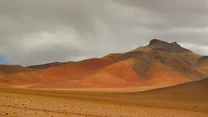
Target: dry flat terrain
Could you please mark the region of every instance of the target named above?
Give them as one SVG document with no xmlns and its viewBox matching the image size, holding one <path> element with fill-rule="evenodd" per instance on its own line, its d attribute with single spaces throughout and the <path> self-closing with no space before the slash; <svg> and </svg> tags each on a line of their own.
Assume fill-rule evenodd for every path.
<svg viewBox="0 0 208 117">
<path fill-rule="evenodd" d="M 5 88 L 0 88 L 0 116 L 3 117 L 68 117 L 133 117 L 208 117 L 208 79 L 204 79 L 206 80 L 197 81 L 176 86 L 164 88 L 142 92 L 131 92 L 126 90 L 122 92 L 123 88 L 112 91 L 99 91 L 95 89 L 87 90 L 46 90 L 40 90 Z"/>
</svg>

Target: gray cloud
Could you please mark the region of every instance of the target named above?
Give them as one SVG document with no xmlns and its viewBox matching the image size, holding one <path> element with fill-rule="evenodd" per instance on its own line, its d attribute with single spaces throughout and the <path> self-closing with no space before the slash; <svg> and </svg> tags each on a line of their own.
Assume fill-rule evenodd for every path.
<svg viewBox="0 0 208 117">
<path fill-rule="evenodd" d="M 149 1 L 151 0 L 116 0 L 120 3 L 130 8 L 133 7 L 138 9 L 142 9 L 150 13 L 152 13 L 164 20 L 163 21 L 165 27 L 169 28 L 169 26 L 173 28 L 175 28 L 175 26 L 180 27 L 193 27 L 191 28 L 203 27 L 208 24 L 206 20 L 207 20 L 208 8 L 208 1 L 206 0 L 202 0 L 198 1 L 194 0 L 183 0 L 179 1 L 165 0 Z M 153 17 L 152 17 L 153 19 L 155 18 Z"/>
<path fill-rule="evenodd" d="M 103 1 L 93 0 L 0 0 L 0 55 L 10 59 L 13 64 L 29 65 L 55 61 L 64 61 L 79 60 L 90 57 L 100 57 L 112 52 L 125 52 L 140 46 L 148 44 L 149 40 L 153 38 L 159 38 L 170 42 L 172 41 L 176 41 L 195 52 L 202 54 L 208 54 L 207 47 L 208 43 L 207 39 L 208 35 L 208 4 L 207 0 L 183 0 L 179 1 L 167 0 L 159 0 L 155 1 L 149 0 L 107 0 Z"/>
</svg>

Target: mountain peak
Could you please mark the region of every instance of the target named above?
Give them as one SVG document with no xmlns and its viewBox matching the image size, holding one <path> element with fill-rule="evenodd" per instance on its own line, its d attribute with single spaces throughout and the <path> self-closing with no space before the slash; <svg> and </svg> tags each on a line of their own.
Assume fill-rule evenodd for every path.
<svg viewBox="0 0 208 117">
<path fill-rule="evenodd" d="M 190 51 L 182 47 L 176 42 L 168 43 L 168 42 L 157 39 L 152 39 L 149 44 L 148 46 L 145 46 L 153 49 L 156 48 L 160 48 L 168 52 L 190 52 Z"/>
<path fill-rule="evenodd" d="M 152 39 L 149 44 L 150 45 L 161 44 L 170 45 L 181 46 L 176 42 L 168 43 L 168 42 L 157 39 Z"/>
<path fill-rule="evenodd" d="M 151 45 L 162 43 L 167 44 L 169 43 L 158 39 L 152 39 L 149 44 L 150 45 Z"/>
</svg>

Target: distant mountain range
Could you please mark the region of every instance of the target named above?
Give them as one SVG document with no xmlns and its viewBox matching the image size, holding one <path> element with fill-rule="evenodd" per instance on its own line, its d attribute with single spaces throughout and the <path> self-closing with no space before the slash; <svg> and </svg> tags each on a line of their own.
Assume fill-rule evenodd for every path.
<svg viewBox="0 0 208 117">
<path fill-rule="evenodd" d="M 0 88 L 6 85 L 15 87 L 19 86 L 27 88 L 108 88 L 135 87 L 158 86 L 166 86 L 179 84 L 203 79 L 207 78 L 208 74 L 208 57 L 199 55 L 187 49 L 182 47 L 176 42 L 170 43 L 156 39 L 150 41 L 149 45 L 136 48 L 136 49 L 123 53 L 112 53 L 101 58 L 93 58 L 80 61 L 76 62 L 63 62 L 65 63 L 58 62 L 32 66 L 24 67 L 17 65 L 0 65 L 0 82 L 5 85 L 0 84 Z"/>
</svg>

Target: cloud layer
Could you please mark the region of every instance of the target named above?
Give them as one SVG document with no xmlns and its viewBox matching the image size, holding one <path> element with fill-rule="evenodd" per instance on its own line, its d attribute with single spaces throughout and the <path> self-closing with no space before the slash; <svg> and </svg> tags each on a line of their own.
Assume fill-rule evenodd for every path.
<svg viewBox="0 0 208 117">
<path fill-rule="evenodd" d="M 167 0 L 158 0 L 156 1 L 148 0 L 85 0 L 6 0 L 0 0 L 0 55 L 10 59 L 13 64 L 27 65 L 58 61 L 64 61 L 79 60 L 91 57 L 100 57 L 113 52 L 124 52 L 146 44 L 153 38 L 157 38 L 171 42 L 172 41 L 176 41 L 183 46 L 200 54 L 208 54 L 208 43 L 207 39 L 208 35 L 208 0 L 183 0 L 179 1 Z"/>
</svg>

